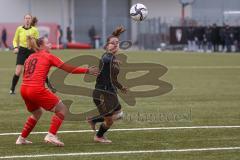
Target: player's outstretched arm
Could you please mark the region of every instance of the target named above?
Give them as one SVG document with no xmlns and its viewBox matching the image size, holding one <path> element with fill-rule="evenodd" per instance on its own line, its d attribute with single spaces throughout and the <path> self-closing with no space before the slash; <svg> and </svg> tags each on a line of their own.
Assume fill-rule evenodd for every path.
<svg viewBox="0 0 240 160">
<path fill-rule="evenodd" d="M 88 68 L 78 67 L 73 66 L 66 64 L 64 64 L 59 67 L 59 68 L 69 73 L 75 74 L 79 74 L 84 73 L 82 74 L 86 73 L 84 74 L 90 74 L 96 76 L 99 74 L 99 70 L 96 66 L 92 66 Z"/>
<path fill-rule="evenodd" d="M 97 76 L 99 74 L 99 70 L 98 67 L 94 66 L 92 66 L 88 68 L 78 67 L 70 65 L 65 63 L 60 59 L 54 55 L 51 54 L 50 57 L 51 65 L 59 68 L 69 73 L 76 74 L 89 74 Z"/>
</svg>

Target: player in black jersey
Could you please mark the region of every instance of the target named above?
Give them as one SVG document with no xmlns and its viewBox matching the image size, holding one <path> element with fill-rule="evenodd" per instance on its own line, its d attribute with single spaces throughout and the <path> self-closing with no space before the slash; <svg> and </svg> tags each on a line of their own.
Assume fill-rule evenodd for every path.
<svg viewBox="0 0 240 160">
<path fill-rule="evenodd" d="M 93 130 L 95 130 L 95 126 L 97 122 L 102 122 L 99 129 L 94 138 L 94 141 L 104 143 L 111 143 L 111 141 L 107 139 L 104 135 L 107 131 L 112 125 L 114 121 L 122 117 L 121 105 L 119 102 L 117 95 L 117 89 L 124 93 L 127 93 L 127 88 L 122 86 L 117 79 L 120 69 L 119 65 L 120 61 L 115 56 L 119 49 L 119 36 L 126 30 L 122 26 L 118 26 L 115 30 L 107 39 L 106 44 L 104 48 L 106 51 L 102 56 L 99 66 L 100 73 L 97 78 L 94 92 L 93 93 L 93 100 L 98 109 L 100 115 L 98 116 L 89 118 L 88 121 L 91 126 Z"/>
</svg>

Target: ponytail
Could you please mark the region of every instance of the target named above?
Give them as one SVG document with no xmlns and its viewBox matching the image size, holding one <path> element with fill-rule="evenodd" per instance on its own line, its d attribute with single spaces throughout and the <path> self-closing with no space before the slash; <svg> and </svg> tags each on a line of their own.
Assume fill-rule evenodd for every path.
<svg viewBox="0 0 240 160">
<path fill-rule="evenodd" d="M 40 46 L 44 43 L 43 42 L 44 37 L 38 38 L 40 39 L 35 39 L 35 38 L 31 36 L 27 36 L 27 45 L 28 49 L 33 50 L 36 52 L 40 50 Z"/>
<path fill-rule="evenodd" d="M 35 38 L 31 36 L 27 36 L 27 45 L 28 49 L 33 50 L 36 52 L 40 50 L 38 44 L 37 46 L 36 39 Z"/>
<path fill-rule="evenodd" d="M 31 26 L 35 27 L 37 25 L 38 21 L 37 17 L 35 15 L 33 18 L 32 16 Z"/>
<path fill-rule="evenodd" d="M 119 38 L 122 33 L 126 31 L 126 29 L 121 25 L 122 26 L 118 26 L 107 39 L 106 41 L 106 45 L 104 47 L 105 51 L 106 49 L 108 44 L 111 38 L 115 37 Z"/>
<path fill-rule="evenodd" d="M 122 26 L 119 26 L 113 31 L 112 36 L 117 37 L 119 38 L 120 36 L 126 29 L 121 25 Z"/>
</svg>

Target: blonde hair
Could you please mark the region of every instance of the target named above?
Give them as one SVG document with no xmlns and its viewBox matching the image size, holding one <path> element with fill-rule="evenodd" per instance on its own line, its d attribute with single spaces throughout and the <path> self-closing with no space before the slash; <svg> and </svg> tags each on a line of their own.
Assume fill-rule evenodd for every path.
<svg viewBox="0 0 240 160">
<path fill-rule="evenodd" d="M 42 37 L 38 39 L 35 38 L 31 36 L 27 36 L 27 45 L 28 49 L 33 50 L 36 52 L 40 50 L 40 46 L 44 43 L 43 42 L 44 37 Z"/>
</svg>

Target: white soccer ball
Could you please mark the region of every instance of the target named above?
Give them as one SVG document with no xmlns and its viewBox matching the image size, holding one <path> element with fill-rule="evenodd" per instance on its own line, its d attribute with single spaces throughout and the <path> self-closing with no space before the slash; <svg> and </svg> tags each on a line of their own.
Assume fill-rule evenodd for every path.
<svg viewBox="0 0 240 160">
<path fill-rule="evenodd" d="M 131 7 L 130 11 L 130 15 L 133 20 L 138 21 L 142 21 L 147 17 L 148 13 L 147 7 L 145 5 L 138 3 L 136 4 L 135 4 Z"/>
</svg>

